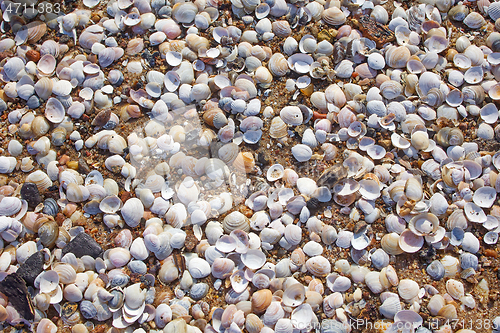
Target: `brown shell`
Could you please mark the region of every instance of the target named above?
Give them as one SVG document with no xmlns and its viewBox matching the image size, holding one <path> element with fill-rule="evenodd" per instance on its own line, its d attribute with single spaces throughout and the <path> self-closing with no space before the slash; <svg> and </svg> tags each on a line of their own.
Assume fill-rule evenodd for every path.
<svg viewBox="0 0 500 333">
<path fill-rule="evenodd" d="M 217 128 L 221 128 L 227 124 L 227 119 L 224 113 L 221 109 L 217 108 L 213 108 L 208 110 L 204 112 L 203 117 L 204 121 L 210 126 Z"/>
<path fill-rule="evenodd" d="M 268 289 L 263 289 L 257 291 L 253 294 L 251 300 L 253 313 L 260 314 L 264 313 L 267 308 L 271 303 L 272 299 L 272 292 Z"/>
<path fill-rule="evenodd" d="M 39 41 L 45 34 L 47 30 L 47 26 L 44 22 L 40 21 L 34 21 L 27 24 L 28 32 L 28 43 L 35 43 Z"/>
</svg>

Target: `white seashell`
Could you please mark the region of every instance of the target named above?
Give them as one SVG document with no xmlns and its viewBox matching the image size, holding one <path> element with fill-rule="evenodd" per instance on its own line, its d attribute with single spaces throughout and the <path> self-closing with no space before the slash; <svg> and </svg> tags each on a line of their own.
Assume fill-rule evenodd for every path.
<svg viewBox="0 0 500 333">
<path fill-rule="evenodd" d="M 285 291 L 284 291 L 282 299 L 283 299 L 283 303 L 285 306 L 296 307 L 303 303 L 305 299 L 306 292 L 304 286 L 300 283 L 295 283 L 290 286 L 286 287 Z"/>
<path fill-rule="evenodd" d="M 12 157 L 0 156 L 0 173 L 5 174 L 9 174 L 14 171 L 15 167 L 16 167 L 17 161 L 15 157 Z M 36 175 L 38 176 L 33 176 L 33 178 L 39 178 L 39 174 Z M 37 186 L 38 187 L 40 183 L 40 181 L 36 182 Z M 44 174 L 43 171 L 38 171 L 39 173 Z M 51 186 L 50 184 L 47 188 Z M 36 179 L 31 179 L 34 180 Z M 30 181 L 33 182 L 35 181 Z"/>
<path fill-rule="evenodd" d="M 310 147 L 306 145 L 302 144 L 298 144 L 291 148 L 291 150 L 293 155 L 297 161 L 302 162 L 309 161 L 312 156 L 312 151 Z"/>
<path fill-rule="evenodd" d="M 321 15 L 321 17 L 326 23 L 330 25 L 337 26 L 344 24 L 346 21 L 346 16 L 342 10 L 339 8 L 334 6 L 324 10 Z"/>
<path fill-rule="evenodd" d="M 59 276 L 56 271 L 51 270 L 50 271 L 46 271 L 40 275 L 39 280 L 39 288 L 41 292 L 46 293 L 50 293 L 56 289 L 59 283 Z"/>
<path fill-rule="evenodd" d="M 285 42 L 283 44 L 283 52 L 289 56 L 293 54 L 297 51 L 298 47 L 298 43 L 295 38 L 291 37 L 287 37 L 285 40 Z"/>
<path fill-rule="evenodd" d="M 241 260 L 245 266 L 253 270 L 255 270 L 259 269 L 264 265 L 266 261 L 266 257 L 264 253 L 260 250 L 256 249 L 250 249 L 245 253 L 241 254 Z"/>
<path fill-rule="evenodd" d="M 144 207 L 140 199 L 136 198 L 129 198 L 123 205 L 121 210 L 121 214 L 126 224 L 132 227 L 136 227 L 140 222 L 143 216 L 144 212 Z"/>
<path fill-rule="evenodd" d="M 496 199 L 496 190 L 493 188 L 489 186 L 483 186 L 485 187 L 481 187 L 474 192 L 473 199 L 474 203 L 480 207 L 486 208 L 490 208 L 492 206 Z"/>
<path fill-rule="evenodd" d="M 417 296 L 420 290 L 418 283 L 410 279 L 404 279 L 399 282 L 398 289 L 398 293 L 400 297 L 407 301 L 411 300 Z"/>
<path fill-rule="evenodd" d="M 267 180 L 272 182 L 282 178 L 284 174 L 284 169 L 282 165 L 280 164 L 274 164 L 268 169 L 267 174 Z"/>
<path fill-rule="evenodd" d="M 374 52 L 376 53 L 371 53 L 367 58 L 367 62 L 370 67 L 375 70 L 380 70 L 384 68 L 386 63 L 384 57 L 379 53 L 378 53 Z"/>
<path fill-rule="evenodd" d="M 189 261 L 188 266 L 189 273 L 191 274 L 193 278 L 198 279 L 203 278 L 211 274 L 211 269 L 210 265 L 206 260 L 199 258 L 194 258 Z"/>
<path fill-rule="evenodd" d="M 486 24 L 486 22 L 482 15 L 476 12 L 472 12 L 467 15 L 463 21 L 463 23 L 472 29 L 478 29 L 482 27 L 482 26 Z"/>
<path fill-rule="evenodd" d="M 45 111 L 45 115 L 48 120 L 53 123 L 61 123 L 64 119 L 66 111 L 65 111 L 64 107 L 60 101 L 58 99 L 54 98 L 49 98 L 49 99 L 46 104 Z"/>
<path fill-rule="evenodd" d="M 466 216 L 469 221 L 478 223 L 482 223 L 486 222 L 487 218 L 485 213 L 484 213 L 483 209 L 476 204 L 471 202 L 467 202 L 464 207 L 464 212 Z"/>
</svg>

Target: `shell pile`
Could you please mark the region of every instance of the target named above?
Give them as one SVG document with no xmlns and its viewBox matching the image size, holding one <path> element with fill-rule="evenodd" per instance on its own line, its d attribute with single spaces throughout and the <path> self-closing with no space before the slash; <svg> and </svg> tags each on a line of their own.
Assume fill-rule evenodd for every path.
<svg viewBox="0 0 500 333">
<path fill-rule="evenodd" d="M 54 4 L 33 0 L 1 1 L 0 112 L 2 119 L 0 150 L 0 330 L 23 326 L 34 332 L 73 331 L 196 333 L 296 333 L 316 330 L 322 333 L 379 332 L 499 332 L 497 259 L 500 211 L 497 195 L 500 190 L 500 119 L 500 2 L 479 1 L 423 0 L 419 3 L 370 0 L 195 0 L 87 0 Z"/>
</svg>

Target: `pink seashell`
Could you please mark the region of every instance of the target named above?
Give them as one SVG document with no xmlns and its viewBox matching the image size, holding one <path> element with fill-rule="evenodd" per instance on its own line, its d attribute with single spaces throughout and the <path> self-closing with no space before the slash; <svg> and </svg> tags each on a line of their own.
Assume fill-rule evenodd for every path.
<svg viewBox="0 0 500 333">
<path fill-rule="evenodd" d="M 347 108 L 343 108 L 338 114 L 337 116 L 337 120 L 341 128 L 348 128 L 352 122 L 356 121 L 357 119 L 355 114 Z"/>
<path fill-rule="evenodd" d="M 336 38 L 339 39 L 343 37 L 347 37 L 350 35 L 352 30 L 351 26 L 347 25 L 342 25 L 338 30 L 338 32 Z"/>
<path fill-rule="evenodd" d="M 370 79 L 374 78 L 377 74 L 377 71 L 369 67 L 370 66 L 366 63 L 364 63 L 359 65 L 355 68 L 355 72 L 363 79 L 367 78 Z"/>
<path fill-rule="evenodd" d="M 326 119 L 320 119 L 314 124 L 314 128 L 316 131 L 321 130 L 322 130 L 328 133 L 329 132 L 331 131 L 332 127 L 330 120 Z"/>
<path fill-rule="evenodd" d="M 181 30 L 179 25 L 172 19 L 161 19 L 163 20 L 159 20 L 155 23 L 155 27 L 157 31 L 161 31 L 165 33 L 168 39 L 174 39 L 178 37 L 181 33 Z"/>
</svg>

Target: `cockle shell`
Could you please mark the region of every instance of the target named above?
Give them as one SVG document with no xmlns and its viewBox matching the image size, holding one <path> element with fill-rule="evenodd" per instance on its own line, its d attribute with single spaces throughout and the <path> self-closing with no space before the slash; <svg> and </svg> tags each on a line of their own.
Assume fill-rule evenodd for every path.
<svg viewBox="0 0 500 333">
<path fill-rule="evenodd" d="M 334 6 L 327 9 L 322 12 L 321 17 L 327 24 L 335 26 L 339 26 L 345 23 L 346 19 L 346 15 L 337 7 Z"/>
</svg>

